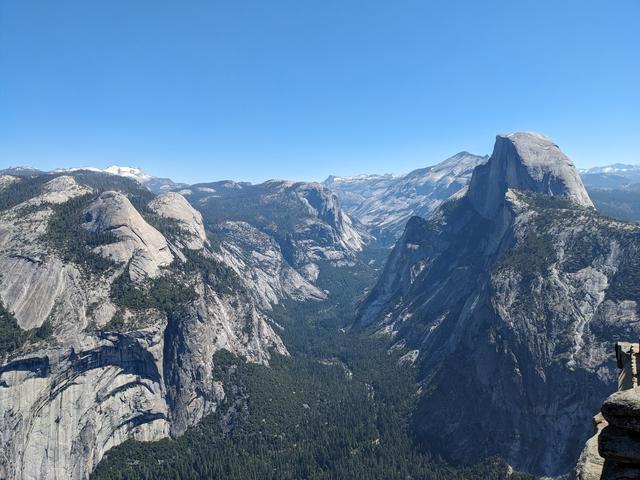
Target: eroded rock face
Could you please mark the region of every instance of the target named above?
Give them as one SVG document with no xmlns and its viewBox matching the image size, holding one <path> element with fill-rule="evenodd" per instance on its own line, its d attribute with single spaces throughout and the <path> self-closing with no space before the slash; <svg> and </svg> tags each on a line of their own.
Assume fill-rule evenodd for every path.
<svg viewBox="0 0 640 480">
<path fill-rule="evenodd" d="M 262 308 L 270 309 L 272 304 L 278 304 L 280 299 L 288 298 L 300 301 L 325 299 L 326 295 L 287 263 L 277 242 L 271 237 L 245 222 L 226 222 L 218 226 L 218 231 L 223 235 L 219 254 L 241 277 L 249 279 L 253 287 L 249 293 L 258 301 Z"/>
<path fill-rule="evenodd" d="M 610 424 L 618 428 L 628 430 L 640 432 L 640 389 L 636 387 L 631 389 L 620 391 L 613 394 L 604 401 L 602 408 L 602 414 Z"/>
<path fill-rule="evenodd" d="M 44 183 L 41 192 L 8 210 L 0 211 L 0 297 L 7 309 L 14 313 L 20 327 L 26 330 L 40 327 L 55 310 L 58 315 L 65 315 L 68 319 L 67 325 L 71 335 L 86 326 L 84 311 L 86 304 L 92 297 L 83 291 L 80 273 L 75 265 L 66 265 L 55 255 L 50 252 L 46 242 L 47 228 L 53 206 L 87 194 L 92 190 L 80 185 L 71 177 L 61 176 Z"/>
<path fill-rule="evenodd" d="M 126 195 L 138 195 L 138 190 L 98 192 L 80 183 L 71 175 L 20 180 L 32 183 L 33 197 L 0 212 L 0 301 L 15 317 L 19 327 L 29 331 L 21 348 L 0 354 L 0 477 L 14 480 L 85 479 L 108 449 L 128 439 L 155 440 L 180 433 L 214 410 L 224 394 L 224 385 L 213 380 L 213 353 L 223 348 L 250 361 L 267 363 L 272 353 L 288 354 L 285 347 L 270 325 L 267 314 L 270 303 L 246 292 L 256 291 L 252 275 L 228 279 L 244 260 L 234 258 L 234 252 L 212 251 L 198 215 L 182 197 L 168 194 L 147 207 L 158 216 L 178 221 L 162 234 L 133 205 Z M 95 242 L 84 246 L 86 252 L 94 251 L 115 261 L 107 268 L 75 263 L 70 253 L 48 238 L 50 222 L 56 211 L 72 199 L 87 201 L 78 214 L 77 227 L 97 236 Z M 130 276 L 134 282 L 125 288 L 143 290 L 165 276 L 171 276 L 171 285 L 192 292 L 173 304 L 133 306 L 114 297 L 113 284 Z M 202 262 L 215 261 L 218 267 L 207 274 L 186 265 L 186 258 L 197 254 Z M 270 300 L 277 301 L 287 293 L 275 289 Z M 35 330 L 47 324 L 44 333 Z"/>
<path fill-rule="evenodd" d="M 224 396 L 223 386 L 213 378 L 213 354 L 222 349 L 238 353 L 250 361 L 267 364 L 272 351 L 282 354 L 288 354 L 285 346 L 269 325 L 266 318 L 243 293 L 222 296 L 203 283 L 199 283 L 197 287 L 199 299 L 182 312 L 179 317 L 169 316 L 169 325 L 165 333 L 165 343 L 164 360 L 166 368 L 165 376 L 169 381 L 167 400 L 172 407 L 171 432 L 175 435 L 181 435 L 188 427 L 196 424 L 206 415 L 214 411 L 218 403 Z"/>
<path fill-rule="evenodd" d="M 600 412 L 594 418 L 594 436 L 588 440 L 578 460 L 576 468 L 576 480 L 601 480 L 604 464 L 604 460 L 600 455 L 598 451 L 598 439 L 602 431 L 608 424 Z"/>
<path fill-rule="evenodd" d="M 108 335 L 96 338 L 84 338 L 78 348 L 37 351 L 34 356 L 15 359 L 0 367 L 1 445 L 0 474 L 3 478 L 30 479 L 85 478 L 101 459 L 105 451 L 129 438 L 141 440 L 157 440 L 169 434 L 168 411 L 162 378 L 162 324 L 152 329 L 137 332 L 136 336 Z"/>
<path fill-rule="evenodd" d="M 359 325 L 390 335 L 395 342 L 419 353 L 415 361 L 421 377 L 422 394 L 414 426 L 426 446 L 456 463 L 473 463 L 490 455 L 500 455 L 517 469 L 538 474 L 555 475 L 571 471 L 590 432 L 590 419 L 615 384 L 616 369 L 609 352 L 613 341 L 639 337 L 637 295 L 623 287 L 640 261 L 640 228 L 596 215 L 568 161 L 550 141 L 531 133 L 499 137 L 493 155 L 486 164 L 475 169 L 468 192 L 444 203 L 429 221 L 414 216 L 392 252 L 380 280 L 359 310 Z"/>
<path fill-rule="evenodd" d="M 356 226 L 342 210 L 336 196 L 321 184 L 272 180 L 256 185 L 227 181 L 195 185 L 190 189 L 189 200 L 202 214 L 207 227 L 220 232 L 224 243 L 231 222 L 247 231 L 246 225 L 271 239 L 258 240 L 265 245 L 275 243 L 284 261 L 307 281 L 312 284 L 317 280 L 322 263 L 338 266 L 352 265 L 357 255 L 371 238 L 363 229 Z M 257 238 L 255 234 L 251 233 L 243 236 Z M 295 283 L 299 283 L 297 279 L 292 279 Z M 231 244 L 236 240 L 231 238 Z"/>
</svg>

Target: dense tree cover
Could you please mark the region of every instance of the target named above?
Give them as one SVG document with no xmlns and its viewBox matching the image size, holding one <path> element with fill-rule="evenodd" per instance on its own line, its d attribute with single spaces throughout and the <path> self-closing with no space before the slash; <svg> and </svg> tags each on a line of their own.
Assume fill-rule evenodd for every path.
<svg viewBox="0 0 640 480">
<path fill-rule="evenodd" d="M 366 373 L 351 372 L 349 365 L 336 358 L 318 359 L 304 356 L 296 358 L 274 357 L 271 368 L 245 363 L 231 356 L 217 355 L 218 375 L 227 386 L 234 384 L 220 410 L 177 440 L 166 440 L 150 444 L 130 441 L 110 452 L 91 478 L 98 479 L 201 479 L 205 478 L 244 479 L 327 479 L 339 478 L 360 479 L 506 479 L 507 465 L 494 459 L 476 468 L 455 470 L 416 450 L 407 431 L 407 416 L 415 398 L 415 385 L 383 350 L 356 341 L 351 347 L 352 359 L 360 362 L 359 356 L 365 356 Z M 377 361 L 371 362 L 372 353 L 376 354 Z"/>
<path fill-rule="evenodd" d="M 98 172 L 84 171 L 77 171 L 69 174 L 80 184 L 92 189 L 94 192 L 99 193 L 106 191 L 117 191 L 127 195 L 128 198 L 135 208 L 143 215 L 149 211 L 148 204 L 156 195 L 135 180 L 130 178 Z"/>
<path fill-rule="evenodd" d="M 46 240 L 62 258 L 63 262 L 68 263 L 72 262 L 82 267 L 90 273 L 102 273 L 118 265 L 114 261 L 93 251 L 95 247 L 112 243 L 118 240 L 115 234 L 111 232 L 98 233 L 90 231 L 83 227 L 85 220 L 84 214 L 94 196 L 90 194 L 74 198 L 54 207 L 54 212 L 49 221 Z"/>
<path fill-rule="evenodd" d="M 288 303 L 278 306 L 274 313 L 277 321 L 285 327 L 281 334 L 292 356 L 273 355 L 270 367 L 247 363 L 225 352 L 218 352 L 214 358 L 217 378 L 223 381 L 227 397 L 216 412 L 178 439 L 149 443 L 130 441 L 110 451 L 91 477 L 98 480 L 107 479 L 330 479 L 341 478 L 366 479 L 507 479 L 507 465 L 494 458 L 475 468 L 454 469 L 418 450 L 414 445 L 409 426 L 410 415 L 418 397 L 413 368 L 399 366 L 397 361 L 401 352 L 389 353 L 386 341 L 348 330 L 354 305 L 365 286 L 371 283 L 375 271 L 361 264 L 350 271 L 332 269 L 324 264 L 318 282 L 325 287 L 332 286 L 333 300 L 322 302 Z"/>
<path fill-rule="evenodd" d="M 640 222 L 640 183 L 621 189 L 603 189 L 593 188 L 589 189 L 589 194 L 598 211 L 605 215 L 622 220 L 627 221 Z"/>
<path fill-rule="evenodd" d="M 133 179 L 103 173 L 87 171 L 77 171 L 75 172 L 43 173 L 19 177 L 17 181 L 6 186 L 0 190 L 0 210 L 11 208 L 42 193 L 44 184 L 62 175 L 72 176 L 77 182 L 99 193 L 108 190 L 120 191 L 127 194 L 134 206 L 146 209 L 149 202 L 155 195 Z"/>
<path fill-rule="evenodd" d="M 42 176 L 28 177 L 20 177 L 17 181 L 3 187 L 0 191 L 0 210 L 9 209 L 41 193 L 42 189 L 42 185 L 53 178 L 53 176 L 41 175 Z"/>
<path fill-rule="evenodd" d="M 0 300 L 0 358 L 5 354 L 21 347 L 26 339 L 27 337 L 27 333 L 19 327 L 17 321 L 12 313 L 8 311 Z"/>
<path fill-rule="evenodd" d="M 551 265 L 557 260 L 556 255 L 551 236 L 545 232 L 538 233 L 532 230 L 528 232 L 525 237 L 517 247 L 506 257 L 498 268 L 503 269 L 509 269 L 522 275 L 524 281 L 529 282 L 538 275 L 546 274 Z"/>
<path fill-rule="evenodd" d="M 207 190 L 200 190 L 209 188 L 213 189 L 216 195 L 213 201 L 195 202 L 207 223 L 211 225 L 229 220 L 244 221 L 272 234 L 282 231 L 293 232 L 295 228 L 308 213 L 300 204 L 299 200 L 293 195 L 288 195 L 280 192 L 276 193 L 269 184 L 252 185 L 244 183 L 241 188 L 233 187 L 226 187 L 227 182 L 218 182 L 210 184 L 193 185 L 193 199 L 198 200 L 210 195 Z"/>
<path fill-rule="evenodd" d="M 634 255 L 629 255 L 623 260 L 620 268 L 614 275 L 609 287 L 606 292 L 607 298 L 618 301 L 625 300 L 635 300 L 640 306 L 640 232 L 628 232 L 619 239 L 620 244 L 625 248 L 627 252 L 634 252 Z"/>
<path fill-rule="evenodd" d="M 205 283 L 209 285 L 216 291 L 222 293 L 238 293 L 244 288 L 238 275 L 233 269 L 211 257 L 203 255 L 201 252 L 185 249 L 183 253 L 185 257 L 186 261 L 176 266 L 185 273 L 190 274 L 197 273 L 201 275 Z"/>
<path fill-rule="evenodd" d="M 110 298 L 117 305 L 136 310 L 153 308 L 170 312 L 187 302 L 195 300 L 196 294 L 193 288 L 186 284 L 184 279 L 179 278 L 175 275 L 169 273 L 147 281 L 142 284 L 136 284 L 131 281 L 127 270 L 126 270 L 114 280 L 111 286 Z"/>
<path fill-rule="evenodd" d="M 51 323 L 48 319 L 38 328 L 26 331 L 20 328 L 14 315 L 4 307 L 3 303 L 0 300 L 0 358 L 6 354 L 16 350 L 23 346 L 26 342 L 31 341 L 43 340 L 49 337 L 52 332 L 52 327 Z"/>
</svg>

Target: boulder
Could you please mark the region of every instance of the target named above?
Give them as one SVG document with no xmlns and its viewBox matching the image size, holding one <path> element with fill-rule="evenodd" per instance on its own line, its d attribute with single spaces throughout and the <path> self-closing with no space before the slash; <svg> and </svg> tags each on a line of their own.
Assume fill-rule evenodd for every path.
<svg viewBox="0 0 640 480">
<path fill-rule="evenodd" d="M 632 389 L 616 392 L 606 399 L 602 407 L 602 414 L 609 423 L 621 429 L 629 430 L 640 433 L 640 386 Z"/>
</svg>

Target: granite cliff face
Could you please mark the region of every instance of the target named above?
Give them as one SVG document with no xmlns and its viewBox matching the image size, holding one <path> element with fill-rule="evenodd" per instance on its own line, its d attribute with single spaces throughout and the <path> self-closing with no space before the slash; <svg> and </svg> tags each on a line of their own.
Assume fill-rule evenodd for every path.
<svg viewBox="0 0 640 480">
<path fill-rule="evenodd" d="M 291 292 L 291 296 L 300 296 L 300 292 L 313 296 L 324 296 L 314 286 L 323 263 L 338 267 L 352 265 L 370 237 L 363 229 L 353 223 L 349 216 L 343 212 L 336 196 L 325 187 L 317 183 L 294 182 L 274 180 L 257 185 L 227 181 L 195 185 L 182 192 L 202 214 L 206 226 L 223 240 L 227 251 L 250 252 L 243 256 L 245 265 L 259 258 L 254 252 L 258 243 L 267 249 L 259 254 L 270 259 L 281 257 L 277 262 L 284 266 L 264 276 L 264 281 L 269 276 L 284 280 L 271 287 Z"/>
<path fill-rule="evenodd" d="M 319 262 L 349 263 L 364 241 L 330 193 L 318 185 L 280 182 L 265 186 L 263 193 L 266 212 L 294 212 L 295 216 L 272 216 L 263 224 L 250 217 L 212 222 L 205 206 L 225 199 L 192 196 L 198 209 L 179 193 L 169 192 L 157 197 L 131 179 L 95 172 L 80 171 L 61 174 L 37 174 L 21 177 L 1 176 L 0 193 L 0 477 L 12 479 L 51 479 L 86 478 L 108 449 L 130 438 L 149 441 L 180 434 L 213 410 L 224 395 L 224 386 L 213 380 L 213 354 L 223 348 L 251 362 L 267 363 L 273 353 L 288 354 L 269 317 L 272 305 L 286 298 L 300 301 L 322 299 L 327 294 L 313 285 Z"/>
<path fill-rule="evenodd" d="M 409 349 L 405 361 L 414 363 L 420 373 L 421 396 L 414 427 L 425 447 L 456 463 L 471 463 L 491 455 L 500 455 L 518 469 L 539 474 L 555 475 L 571 470 L 590 431 L 590 420 L 615 383 L 615 366 L 609 354 L 612 341 L 638 337 L 638 273 L 640 265 L 640 228 L 597 215 L 573 165 L 551 140 L 536 134 L 520 133 L 497 137 L 495 149 L 487 164 L 475 168 L 468 190 L 460 192 L 442 205 L 429 220 L 413 217 L 391 253 L 380 280 L 359 309 L 357 325 L 391 336 L 395 345 Z"/>
</svg>

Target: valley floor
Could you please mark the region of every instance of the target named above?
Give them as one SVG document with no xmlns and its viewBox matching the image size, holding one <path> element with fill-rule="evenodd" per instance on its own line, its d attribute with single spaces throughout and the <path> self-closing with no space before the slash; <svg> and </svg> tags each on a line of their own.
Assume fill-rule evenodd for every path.
<svg viewBox="0 0 640 480">
<path fill-rule="evenodd" d="M 412 368 L 397 365 L 402 352 L 389 352 L 385 340 L 349 330 L 354 304 L 366 286 L 371 285 L 375 272 L 362 264 L 349 271 L 325 268 L 321 283 L 332 292 L 331 301 L 280 306 L 277 312 L 278 321 L 284 328 L 282 335 L 291 356 L 274 355 L 269 367 L 244 362 L 225 352 L 216 353 L 217 378 L 224 383 L 227 397 L 215 413 L 180 438 L 151 443 L 129 441 L 110 451 L 92 475 L 93 480 L 120 479 L 299 479 L 351 478 L 356 479 L 437 479 L 482 480 L 530 477 L 509 473 L 508 465 L 497 459 L 490 459 L 474 468 L 454 469 L 414 447 L 410 429 L 411 414 L 417 399 L 417 388 Z"/>
</svg>

